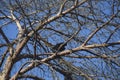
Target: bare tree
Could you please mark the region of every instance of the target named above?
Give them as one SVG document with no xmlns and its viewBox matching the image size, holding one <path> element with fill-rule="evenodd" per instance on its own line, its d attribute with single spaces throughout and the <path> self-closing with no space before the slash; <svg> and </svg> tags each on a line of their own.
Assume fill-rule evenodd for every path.
<svg viewBox="0 0 120 80">
<path fill-rule="evenodd" d="M 0 3 L 0 80 L 30 80 L 28 79 L 37 80 L 97 80 L 101 79 L 110 80 L 119 80 L 120 68 L 120 0 L 1 0 Z"/>
</svg>

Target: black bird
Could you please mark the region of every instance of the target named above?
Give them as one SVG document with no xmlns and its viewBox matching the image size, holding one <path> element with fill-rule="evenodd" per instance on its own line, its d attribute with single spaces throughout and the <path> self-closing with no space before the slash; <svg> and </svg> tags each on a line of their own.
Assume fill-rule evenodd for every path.
<svg viewBox="0 0 120 80">
<path fill-rule="evenodd" d="M 59 43 L 53 46 L 52 48 L 53 52 L 58 52 L 56 51 L 60 52 L 64 50 L 65 50 L 65 45 L 66 47 L 67 43 L 62 42 L 60 43 Z"/>
</svg>

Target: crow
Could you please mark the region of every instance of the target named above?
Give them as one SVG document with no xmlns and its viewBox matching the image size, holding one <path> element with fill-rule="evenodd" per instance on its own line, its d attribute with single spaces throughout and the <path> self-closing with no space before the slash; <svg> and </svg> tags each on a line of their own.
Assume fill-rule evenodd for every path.
<svg viewBox="0 0 120 80">
<path fill-rule="evenodd" d="M 63 42 L 59 43 L 53 46 L 52 49 L 53 52 L 60 52 L 65 50 L 65 45 L 66 47 L 67 43 L 66 43 Z"/>
</svg>

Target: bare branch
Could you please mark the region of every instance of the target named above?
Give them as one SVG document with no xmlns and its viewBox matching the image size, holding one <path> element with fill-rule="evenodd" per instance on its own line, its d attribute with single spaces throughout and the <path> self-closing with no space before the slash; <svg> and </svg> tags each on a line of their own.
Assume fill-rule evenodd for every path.
<svg viewBox="0 0 120 80">
<path fill-rule="evenodd" d="M 115 16 L 116 15 L 111 15 L 113 16 L 109 19 L 111 20 L 109 20 L 102 25 L 92 32 L 82 45 L 83 46 L 87 44 L 87 43 L 97 32 L 108 24 L 109 24 L 109 23 Z"/>
<path fill-rule="evenodd" d="M 57 15 L 61 15 L 62 12 L 64 8 L 64 6 L 67 1 L 68 0 L 64 0 L 64 1 L 60 8 L 58 13 L 57 14 Z"/>
</svg>

